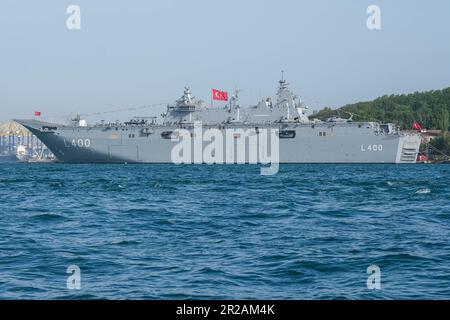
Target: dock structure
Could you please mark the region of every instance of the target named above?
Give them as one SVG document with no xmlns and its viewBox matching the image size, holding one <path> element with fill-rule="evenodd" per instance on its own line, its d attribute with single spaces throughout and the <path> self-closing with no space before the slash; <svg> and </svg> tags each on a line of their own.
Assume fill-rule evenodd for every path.
<svg viewBox="0 0 450 320">
<path fill-rule="evenodd" d="M 48 155 L 50 152 L 40 140 L 28 130 L 16 122 L 10 121 L 12 122 L 0 123 L 0 156 L 16 156 L 20 160 L 22 156 L 25 159 L 36 158 L 38 159 Z"/>
</svg>

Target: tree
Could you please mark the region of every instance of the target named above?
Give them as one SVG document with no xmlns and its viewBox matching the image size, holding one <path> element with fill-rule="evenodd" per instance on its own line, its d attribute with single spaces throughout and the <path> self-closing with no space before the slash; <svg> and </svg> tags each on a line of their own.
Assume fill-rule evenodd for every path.
<svg viewBox="0 0 450 320">
<path fill-rule="evenodd" d="M 354 121 L 373 121 L 390 122 L 399 124 L 402 129 L 410 129 L 413 122 L 418 121 L 424 128 L 433 129 L 448 130 L 450 126 L 450 87 L 442 90 L 435 90 L 427 92 L 416 92 L 411 94 L 393 95 L 386 95 L 378 98 L 372 101 L 362 102 L 346 105 L 338 109 L 334 110 L 330 108 L 326 108 L 316 113 L 312 118 L 317 118 L 321 120 L 325 120 L 330 117 L 338 115 L 343 116 L 346 111 L 355 114 Z"/>
</svg>

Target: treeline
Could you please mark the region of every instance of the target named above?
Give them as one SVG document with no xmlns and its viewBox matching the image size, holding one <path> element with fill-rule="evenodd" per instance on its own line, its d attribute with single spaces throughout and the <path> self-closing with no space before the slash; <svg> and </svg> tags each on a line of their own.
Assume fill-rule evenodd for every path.
<svg viewBox="0 0 450 320">
<path fill-rule="evenodd" d="M 312 115 L 311 118 L 317 118 L 321 120 L 325 120 L 333 116 L 338 116 L 344 118 L 349 118 L 350 113 L 354 114 L 353 121 L 376 121 L 394 123 L 398 124 L 403 129 L 411 129 L 414 121 L 418 122 L 422 127 L 428 129 L 449 130 L 450 124 L 450 87 L 442 90 L 435 90 L 427 92 L 418 92 L 410 94 L 394 95 L 387 95 L 368 102 L 361 102 L 344 106 L 338 109 L 325 108 Z"/>
</svg>

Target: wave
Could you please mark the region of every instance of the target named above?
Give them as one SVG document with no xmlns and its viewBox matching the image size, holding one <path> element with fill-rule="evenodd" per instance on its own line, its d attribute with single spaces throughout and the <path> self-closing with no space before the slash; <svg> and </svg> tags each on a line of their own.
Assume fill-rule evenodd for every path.
<svg viewBox="0 0 450 320">
<path fill-rule="evenodd" d="M 35 215 L 31 217 L 33 220 L 46 221 L 59 221 L 66 220 L 67 218 L 61 215 L 56 214 L 44 213 L 45 214 L 41 214 Z"/>
</svg>

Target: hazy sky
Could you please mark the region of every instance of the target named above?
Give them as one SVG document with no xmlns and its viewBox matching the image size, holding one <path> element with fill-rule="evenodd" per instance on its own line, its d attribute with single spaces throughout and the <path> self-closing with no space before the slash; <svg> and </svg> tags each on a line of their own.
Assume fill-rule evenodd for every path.
<svg viewBox="0 0 450 320">
<path fill-rule="evenodd" d="M 274 96 L 282 68 L 292 88 L 313 110 L 328 106 L 337 107 L 347 103 L 371 99 L 384 94 L 413 92 L 450 86 L 450 0 L 424 0 L 323 0 L 305 1 L 217 0 L 103 1 L 97 0 L 49 1 L 1 0 L 0 8 L 0 121 L 16 118 L 32 117 L 35 110 L 41 111 L 45 117 L 54 119 L 76 111 L 84 113 L 171 102 L 180 96 L 185 85 L 190 85 L 195 95 L 209 103 L 211 87 L 231 91 L 237 86 L 243 90 L 241 96 L 242 104 L 253 104 L 262 96 Z M 366 28 L 367 7 L 372 4 L 380 5 L 382 30 L 372 32 Z M 72 3 L 81 7 L 81 30 L 66 29 L 67 8 Z M 135 111 L 139 116 L 159 114 L 163 108 Z M 109 115 L 103 118 L 127 118 L 130 113 Z"/>
</svg>

